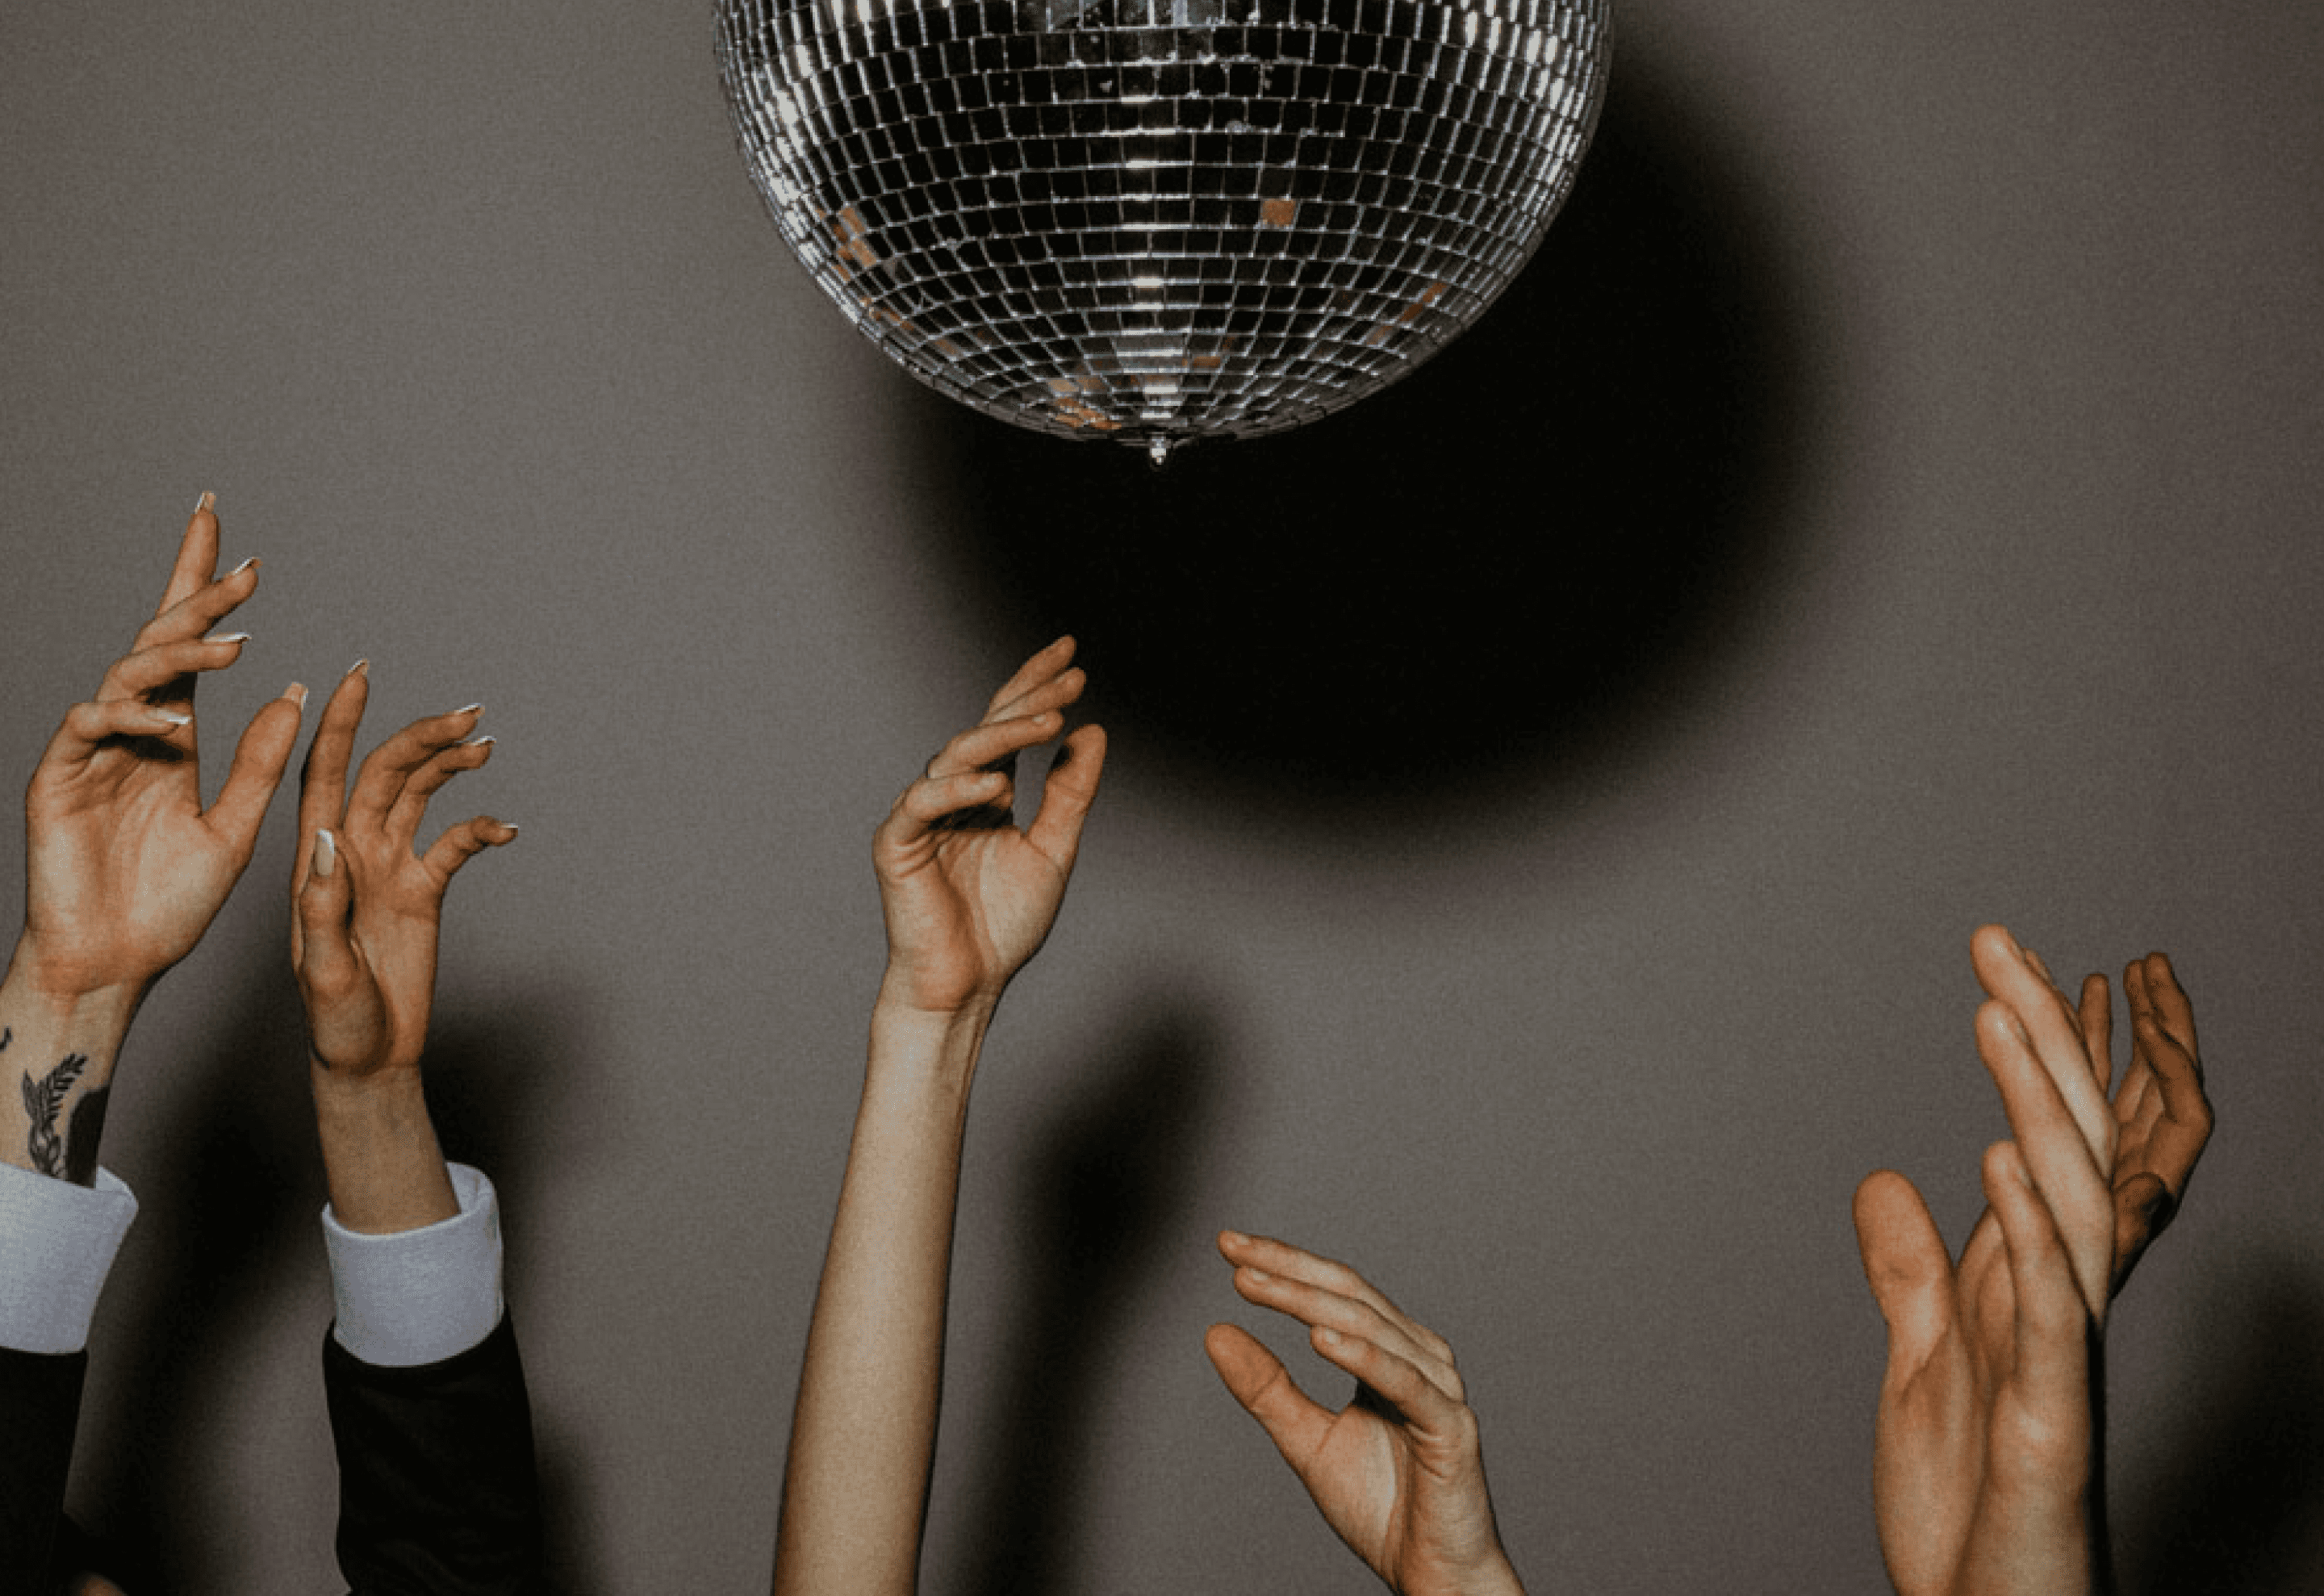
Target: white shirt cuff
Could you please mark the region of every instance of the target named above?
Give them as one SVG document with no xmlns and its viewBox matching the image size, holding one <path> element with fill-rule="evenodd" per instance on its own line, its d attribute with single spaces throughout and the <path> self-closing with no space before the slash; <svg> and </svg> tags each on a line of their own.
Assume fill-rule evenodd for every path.
<svg viewBox="0 0 2324 1596">
<path fill-rule="evenodd" d="M 344 1228 L 327 1204 L 322 1214 L 337 1317 L 333 1333 L 342 1347 L 364 1362 L 383 1367 L 410 1367 L 442 1361 L 482 1343 L 502 1318 L 502 1241 L 495 1190 L 481 1171 L 456 1162 L 447 1166 L 461 1211 L 457 1216 L 411 1231 L 384 1234 L 364 1234 Z"/>
<path fill-rule="evenodd" d="M 78 1352 L 86 1348 L 96 1305 L 119 1247 L 137 1211 L 137 1201 L 119 1177 L 100 1167 L 93 1189 L 0 1162 L 0 1346 L 25 1352 L 49 1354 Z"/>
</svg>

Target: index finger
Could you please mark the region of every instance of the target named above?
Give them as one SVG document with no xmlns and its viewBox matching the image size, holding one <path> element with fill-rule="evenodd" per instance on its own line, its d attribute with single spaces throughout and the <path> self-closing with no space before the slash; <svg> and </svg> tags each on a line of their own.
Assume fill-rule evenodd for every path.
<svg viewBox="0 0 2324 1596">
<path fill-rule="evenodd" d="M 1219 1250 L 1231 1263 L 1269 1273 L 1360 1302 L 1410 1337 L 1416 1343 L 1450 1365 L 1452 1361 L 1452 1348 L 1443 1339 L 1414 1320 L 1352 1268 L 1275 1239 L 1224 1231 L 1218 1238 Z"/>
<path fill-rule="evenodd" d="M 181 539 L 170 580 L 153 614 L 158 617 L 208 584 L 214 575 L 219 547 L 219 521 L 214 512 L 215 494 L 204 492 Z"/>
</svg>

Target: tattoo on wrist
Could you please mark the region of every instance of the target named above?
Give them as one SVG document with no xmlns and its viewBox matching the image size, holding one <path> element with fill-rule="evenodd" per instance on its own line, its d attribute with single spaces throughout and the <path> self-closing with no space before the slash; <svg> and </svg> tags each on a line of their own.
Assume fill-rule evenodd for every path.
<svg viewBox="0 0 2324 1596">
<path fill-rule="evenodd" d="M 29 1072 L 22 1076 L 23 1099 L 29 1123 L 27 1150 L 36 1171 L 57 1178 L 93 1185 L 97 1133 L 101 1130 L 106 1093 L 103 1087 L 86 1094 L 69 1122 L 65 1134 L 60 1136 L 56 1124 L 66 1094 L 88 1066 L 88 1055 L 71 1052 L 44 1077 L 37 1081 Z M 0 1034 L 0 1047 L 4 1047 L 11 1033 Z"/>
</svg>

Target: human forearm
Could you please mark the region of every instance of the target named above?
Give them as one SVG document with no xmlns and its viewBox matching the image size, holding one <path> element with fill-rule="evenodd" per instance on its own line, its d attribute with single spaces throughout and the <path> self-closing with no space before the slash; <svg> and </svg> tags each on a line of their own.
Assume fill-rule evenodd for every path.
<svg viewBox="0 0 2324 1596">
<path fill-rule="evenodd" d="M 21 945 L 5 980 L 0 982 L 0 1068 L 9 1089 L 0 1092 L 0 1158 L 33 1172 L 88 1185 L 95 1181 L 98 1144 L 118 1054 L 143 992 L 111 986 L 88 991 L 43 981 L 32 955 Z"/>
<path fill-rule="evenodd" d="M 779 1593 L 845 1592 L 850 1596 L 905 1596 L 913 1590 L 937 1420 L 949 1263 L 968 1093 L 990 1010 L 945 1016 L 910 1010 L 884 997 L 874 1011 L 863 1093 L 808 1336 L 786 1471 L 774 1582 Z"/>
<path fill-rule="evenodd" d="M 407 1070 L 345 1079 L 310 1062 L 310 1077 L 331 1208 L 341 1224 L 355 1232 L 380 1234 L 414 1230 L 456 1216 L 460 1207 L 427 1106 L 420 1074 Z"/>
</svg>

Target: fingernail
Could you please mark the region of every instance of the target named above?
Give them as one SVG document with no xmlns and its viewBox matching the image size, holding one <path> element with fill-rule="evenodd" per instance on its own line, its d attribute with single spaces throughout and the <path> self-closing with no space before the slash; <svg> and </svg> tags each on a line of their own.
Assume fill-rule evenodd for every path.
<svg viewBox="0 0 2324 1596">
<path fill-rule="evenodd" d="M 214 510 L 216 496 L 213 492 L 204 491 L 198 498 L 195 513 Z"/>
<path fill-rule="evenodd" d="M 1319 1338 L 1325 1345 L 1337 1346 L 1343 1341 L 1341 1333 L 1328 1327 L 1319 1327 L 1318 1333 Z"/>
<path fill-rule="evenodd" d="M 334 874 L 336 867 L 336 843 L 332 833 L 327 829 L 318 829 L 316 837 L 313 863 L 314 873 L 318 877 L 327 878 Z"/>
<path fill-rule="evenodd" d="M 349 667 L 345 674 L 348 676 L 367 675 L 369 662 L 367 658 L 358 660 Z"/>
<path fill-rule="evenodd" d="M 467 747 L 483 747 L 493 743 L 496 741 L 493 736 L 487 734 L 466 740 L 457 745 Z"/>
<path fill-rule="evenodd" d="M 254 556 L 246 558 L 227 574 L 226 580 L 261 564 L 258 557 Z"/>
<path fill-rule="evenodd" d="M 207 637 L 201 641 L 208 643 L 232 644 L 242 644 L 251 641 L 251 635 L 245 632 L 231 633 Z"/>
<path fill-rule="evenodd" d="M 148 714 L 175 727 L 182 727 L 191 724 L 191 715 L 155 707 L 149 706 Z"/>
<path fill-rule="evenodd" d="M 1270 1281 L 1272 1277 L 1263 1270 L 1249 1266 L 1244 1266 L 1247 1275 L 1254 1281 L 1263 1283 Z"/>
<path fill-rule="evenodd" d="M 479 702 L 471 704 L 453 712 L 456 715 L 480 714 L 485 706 Z"/>
<path fill-rule="evenodd" d="M 510 833 L 512 837 L 520 833 L 521 827 L 514 823 L 501 822 L 504 828 Z"/>
<path fill-rule="evenodd" d="M 303 710 L 309 699 L 309 689 L 302 684 L 293 682 L 286 689 L 281 697 L 291 701 Z"/>
<path fill-rule="evenodd" d="M 1248 1244 L 1250 1239 L 1247 1234 L 1231 1230 L 1222 1232 L 1222 1238 L 1228 1244 L 1239 1246 Z"/>
</svg>

